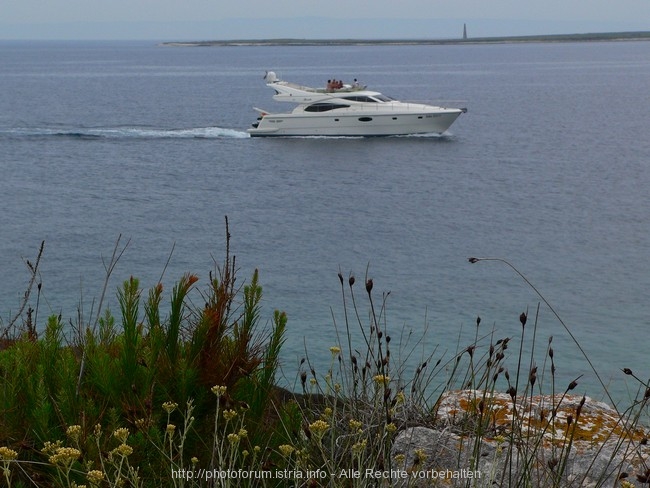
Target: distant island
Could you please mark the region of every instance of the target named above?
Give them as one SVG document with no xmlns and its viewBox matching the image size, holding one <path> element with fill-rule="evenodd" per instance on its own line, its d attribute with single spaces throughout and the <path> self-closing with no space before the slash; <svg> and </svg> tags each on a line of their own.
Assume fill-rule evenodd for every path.
<svg viewBox="0 0 650 488">
<path fill-rule="evenodd" d="M 510 43 L 561 42 L 621 41 L 650 40 L 650 31 L 598 33 L 519 36 L 434 39 L 297 39 L 291 38 L 269 39 L 225 40 L 173 42 L 163 42 L 163 46 L 186 47 L 235 46 L 332 46 L 355 45 L 435 45 L 458 44 L 487 44 Z"/>
</svg>

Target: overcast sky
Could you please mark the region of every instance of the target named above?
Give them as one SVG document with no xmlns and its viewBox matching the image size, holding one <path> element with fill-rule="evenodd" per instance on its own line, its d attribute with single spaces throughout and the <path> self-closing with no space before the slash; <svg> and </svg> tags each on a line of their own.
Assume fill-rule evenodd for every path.
<svg viewBox="0 0 650 488">
<path fill-rule="evenodd" d="M 243 39 L 272 37 L 351 38 L 367 37 L 382 38 L 424 37 L 433 38 L 454 37 L 466 22 L 470 34 L 477 36 L 641 30 L 650 30 L 650 0 L 413 0 L 60 0 L 56 1 L 30 0 L 0 0 L 0 39 L 88 38 L 109 39 Z"/>
</svg>

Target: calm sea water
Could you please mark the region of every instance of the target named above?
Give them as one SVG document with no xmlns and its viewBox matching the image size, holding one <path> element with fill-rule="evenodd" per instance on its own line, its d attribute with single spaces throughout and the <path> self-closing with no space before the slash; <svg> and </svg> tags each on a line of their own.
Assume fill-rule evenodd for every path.
<svg viewBox="0 0 650 488">
<path fill-rule="evenodd" d="M 496 262 L 468 263 L 468 256 L 504 257 L 526 275 L 563 318 L 617 398 L 630 398 L 636 384 L 625 384 L 621 368 L 630 367 L 643 378 L 650 376 L 646 341 L 650 324 L 650 198 L 650 140 L 647 136 L 649 118 L 650 42 L 433 46 L 394 46 L 167 48 L 145 43 L 4 43 L 0 44 L 0 313 L 5 323 L 19 305 L 28 277 L 24 259 L 33 260 L 43 239 L 45 247 L 39 278 L 43 283 L 38 322 L 53 312 L 74 320 L 80 305 L 87 317 L 100 294 L 105 267 L 118 237 L 129 243 L 110 284 L 109 307 L 118 310 L 114 292 L 121 281 L 135 274 L 146 288 L 155 285 L 163 271 L 167 291 L 184 272 L 196 272 L 204 282 L 225 251 L 224 216 L 228 216 L 242 283 L 258 267 L 265 292 L 263 318 L 269 321 L 275 308 L 287 311 L 289 326 L 283 368 L 290 383 L 306 348 L 315 365 L 329 364 L 329 350 L 344 319 L 337 273 L 356 276 L 363 321 L 368 313 L 362 286 L 366 272 L 374 281 L 376 299 L 390 291 L 386 304 L 386 325 L 396 339 L 404 330 L 425 337 L 414 353 L 419 358 L 438 348 L 434 359 L 466 347 L 474 338 L 476 317 L 482 317 L 480 333 L 520 339 L 519 313 L 528 309 L 532 319 L 540 299 L 509 267 Z M 256 117 L 251 107 L 278 109 L 261 77 L 267 68 L 284 78 L 310 85 L 322 85 L 328 78 L 359 79 L 382 92 L 404 100 L 441 101 L 469 108 L 446 136 L 363 139 L 250 139 L 244 131 Z M 541 366 L 548 337 L 552 335 L 558 373 L 564 385 L 583 372 L 578 391 L 600 396 L 594 375 L 558 320 L 542 302 L 538 324 L 535 360 Z"/>
</svg>

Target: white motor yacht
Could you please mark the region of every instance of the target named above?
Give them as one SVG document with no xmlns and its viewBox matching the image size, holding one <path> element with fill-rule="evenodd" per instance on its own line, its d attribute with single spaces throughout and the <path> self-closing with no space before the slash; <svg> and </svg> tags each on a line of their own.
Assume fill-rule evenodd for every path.
<svg viewBox="0 0 650 488">
<path fill-rule="evenodd" d="M 273 113 L 256 108 L 260 115 L 257 121 L 247 132 L 253 137 L 268 136 L 384 136 L 418 134 L 442 134 L 448 129 L 461 113 L 466 112 L 466 108 L 448 108 L 423 104 L 397 101 L 378 92 L 367 90 L 365 86 L 355 84 L 323 88 L 310 88 L 278 79 L 274 72 L 267 72 L 265 78 L 267 85 L 275 91 L 274 100 L 282 102 L 290 102 L 298 105 L 289 113 Z"/>
</svg>

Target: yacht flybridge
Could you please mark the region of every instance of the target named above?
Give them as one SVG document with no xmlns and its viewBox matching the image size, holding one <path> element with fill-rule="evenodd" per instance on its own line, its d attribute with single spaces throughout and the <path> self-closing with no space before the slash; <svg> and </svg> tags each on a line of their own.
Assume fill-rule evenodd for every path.
<svg viewBox="0 0 650 488">
<path fill-rule="evenodd" d="M 346 85 L 329 83 L 327 88 L 310 88 L 278 79 L 274 72 L 267 72 L 265 78 L 267 85 L 275 91 L 274 100 L 282 102 L 290 102 L 298 105 L 289 113 L 272 113 L 256 108 L 260 115 L 257 121 L 247 132 L 253 137 L 268 136 L 382 136 L 420 134 L 442 134 L 448 129 L 460 114 L 466 112 L 466 108 L 447 108 L 416 103 L 400 102 L 375 91 L 371 91 L 357 84 Z"/>
</svg>

